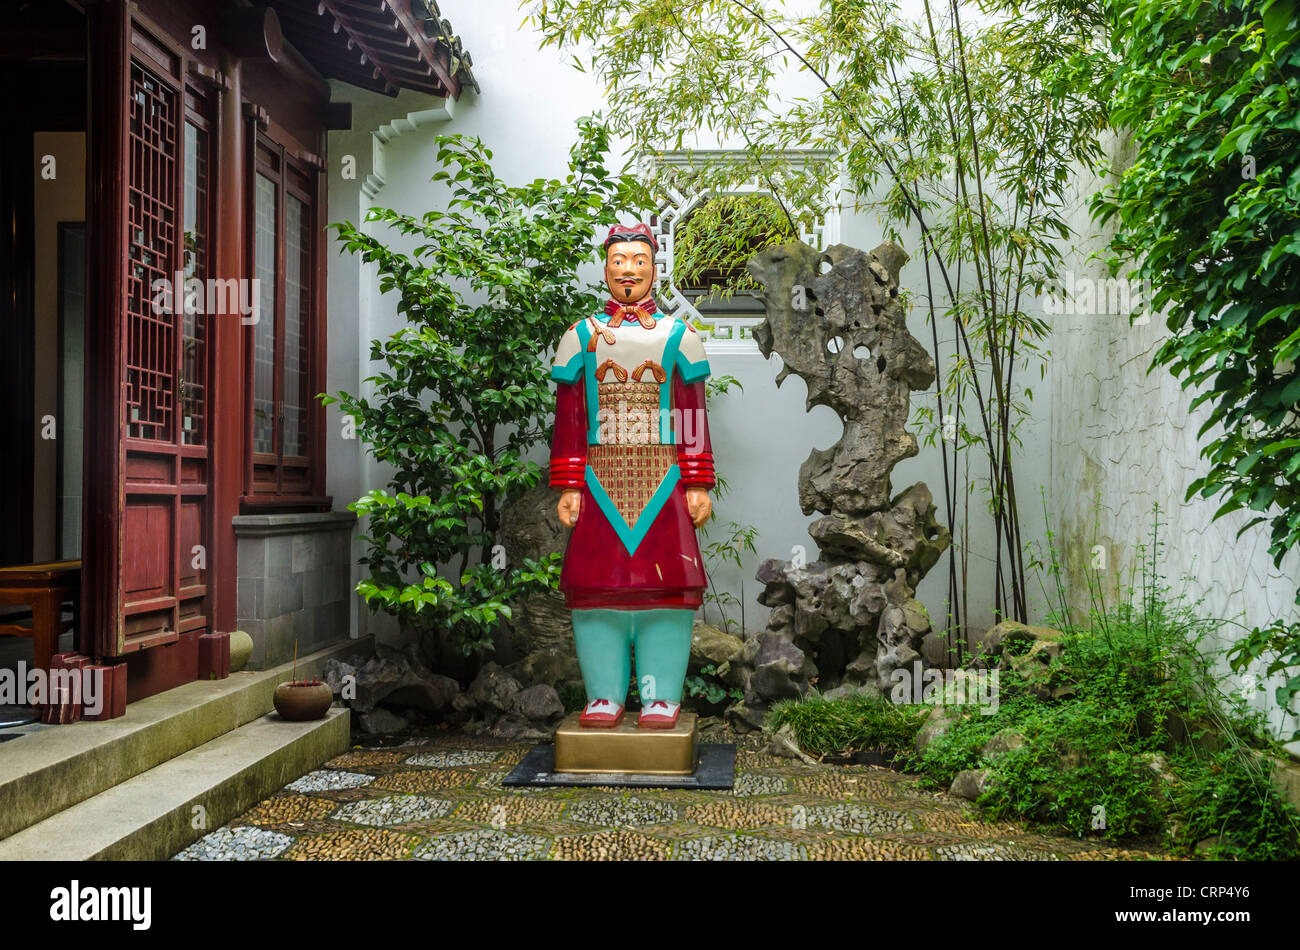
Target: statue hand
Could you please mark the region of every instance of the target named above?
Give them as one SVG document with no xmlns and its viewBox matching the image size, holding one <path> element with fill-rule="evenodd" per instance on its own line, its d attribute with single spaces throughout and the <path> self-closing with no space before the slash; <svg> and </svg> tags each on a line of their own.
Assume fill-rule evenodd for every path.
<svg viewBox="0 0 1300 950">
<path fill-rule="evenodd" d="M 569 489 L 562 492 L 557 507 L 557 513 L 560 523 L 567 528 L 571 528 L 576 525 L 579 515 L 581 504 L 581 491 L 574 489 Z"/>
<path fill-rule="evenodd" d="M 689 512 L 695 527 L 699 528 L 711 515 L 711 500 L 707 491 L 700 489 L 687 489 L 685 494 Z"/>
</svg>

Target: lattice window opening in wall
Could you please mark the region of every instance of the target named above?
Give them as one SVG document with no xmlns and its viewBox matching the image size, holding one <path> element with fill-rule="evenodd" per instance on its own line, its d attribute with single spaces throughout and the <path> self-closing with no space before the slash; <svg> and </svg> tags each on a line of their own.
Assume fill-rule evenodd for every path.
<svg viewBox="0 0 1300 950">
<path fill-rule="evenodd" d="M 656 298 L 662 309 L 686 319 L 700 331 L 711 352 L 758 353 L 757 345 L 752 337 L 753 329 L 764 319 L 764 309 L 758 291 L 738 291 L 729 298 L 719 298 L 710 288 L 684 285 L 676 273 L 678 231 L 683 228 L 693 212 L 712 198 L 746 195 L 764 195 L 775 202 L 770 186 L 765 181 L 751 180 L 738 183 L 694 184 L 688 180 L 702 158 L 716 167 L 733 162 L 739 167 L 744 153 L 720 151 L 704 153 L 696 151 L 641 156 L 641 173 L 658 200 L 649 224 L 661 248 L 656 258 L 658 281 Z M 838 175 L 815 207 L 791 207 L 789 211 L 799 225 L 798 239 L 820 250 L 839 241 L 841 187 Z M 834 160 L 829 152 L 796 152 L 781 158 L 793 166 Z"/>
</svg>

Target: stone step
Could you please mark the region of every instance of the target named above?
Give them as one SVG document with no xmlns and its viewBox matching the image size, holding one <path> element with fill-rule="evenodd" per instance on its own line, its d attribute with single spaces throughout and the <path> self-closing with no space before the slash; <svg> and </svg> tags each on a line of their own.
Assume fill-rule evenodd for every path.
<svg viewBox="0 0 1300 950">
<path fill-rule="evenodd" d="M 349 709 L 334 706 L 323 720 L 300 723 L 285 722 L 275 713 L 268 714 L 64 810 L 0 842 L 0 860 L 159 860 L 168 858 L 287 784 L 349 748 Z"/>
<path fill-rule="evenodd" d="M 18 737 L 0 744 L 0 840 L 205 744 L 270 712 L 275 688 L 293 675 L 292 663 L 262 671 L 233 673 L 224 680 L 197 681 L 128 705 L 126 715 L 114 720 L 51 726 L 37 724 L 17 728 Z M 372 652 L 371 638 L 346 641 L 297 659 L 298 678 L 319 677 L 326 660 Z"/>
</svg>

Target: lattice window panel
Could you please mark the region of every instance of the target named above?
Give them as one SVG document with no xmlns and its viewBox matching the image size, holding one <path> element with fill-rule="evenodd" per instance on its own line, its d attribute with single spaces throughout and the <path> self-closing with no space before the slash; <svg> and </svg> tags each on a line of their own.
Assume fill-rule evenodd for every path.
<svg viewBox="0 0 1300 950">
<path fill-rule="evenodd" d="M 275 322 L 277 185 L 273 180 L 259 173 L 256 177 L 255 214 L 255 274 L 259 282 L 259 318 L 254 330 L 253 449 L 259 453 L 275 453 Z"/>
<path fill-rule="evenodd" d="M 155 281 L 166 280 L 170 286 L 177 268 L 177 200 L 176 151 L 179 104 L 177 93 L 138 63 L 132 63 L 129 144 L 131 154 L 128 193 L 128 291 L 126 329 L 127 432 L 130 437 L 158 441 L 174 441 L 176 379 L 175 296 L 170 307 L 156 306 Z"/>
<path fill-rule="evenodd" d="M 205 283 L 210 274 L 209 261 L 209 133 L 188 121 L 185 126 L 185 200 L 184 204 L 185 276 Z M 206 293 L 190 306 L 185 307 L 183 316 L 181 396 L 182 414 L 182 441 L 188 445 L 206 444 L 207 402 L 207 367 L 208 319 Z"/>
<path fill-rule="evenodd" d="M 286 198 L 285 301 L 285 358 L 283 383 L 284 401 L 284 428 L 283 451 L 286 456 L 306 456 L 307 417 L 308 324 L 310 319 L 311 241 L 311 214 L 307 204 L 290 193 Z"/>
<path fill-rule="evenodd" d="M 662 181 L 658 184 L 658 201 L 650 227 L 661 248 L 655 259 L 659 282 L 655 300 L 662 309 L 689 321 L 699 329 L 711 352 L 733 352 L 758 353 L 757 346 L 752 337 L 753 328 L 763 321 L 760 316 L 730 316 L 713 313 L 703 316 L 674 280 L 674 251 L 676 230 L 702 202 L 715 195 L 744 194 L 770 194 L 769 188 L 760 182 L 750 182 L 724 190 L 681 191 Z M 837 185 L 826 197 L 825 206 L 830 209 L 808 229 L 801 230 L 798 239 L 820 250 L 839 241 L 840 217 L 840 193 Z M 654 158 L 641 156 L 642 174 L 649 173 L 651 161 L 659 165 L 689 165 L 690 152 L 662 154 Z M 826 155 L 808 155 L 809 160 L 825 160 Z"/>
</svg>

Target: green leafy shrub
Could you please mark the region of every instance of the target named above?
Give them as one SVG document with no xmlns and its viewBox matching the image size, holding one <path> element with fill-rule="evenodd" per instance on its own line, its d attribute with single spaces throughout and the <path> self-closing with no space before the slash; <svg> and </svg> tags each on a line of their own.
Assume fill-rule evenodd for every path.
<svg viewBox="0 0 1300 950">
<path fill-rule="evenodd" d="M 619 210 L 638 206 L 643 194 L 632 175 L 607 172 L 608 130 L 595 119 L 582 119 L 566 178 L 510 186 L 496 177 L 484 143 L 457 135 L 437 137 L 437 181 L 450 189 L 449 207 L 418 216 L 378 207 L 367 212 L 367 222 L 384 224 L 415 245 L 409 253 L 400 252 L 351 222 L 333 224 L 345 249 L 376 268 L 382 293 L 396 292 L 407 325 L 390 337 L 372 342 L 371 358 L 385 367 L 367 380 L 373 395 L 340 394 L 320 397 L 352 418 L 370 454 L 393 470 L 388 488 L 372 490 L 348 507 L 365 517 L 368 576 L 357 588 L 369 604 L 424 632 L 435 656 L 443 640 L 465 656 L 488 650 L 501 617 L 510 617 L 510 601 L 557 583 L 558 557 L 507 565 L 497 540 L 502 506 L 539 482 L 541 469 L 523 456 L 548 436 L 554 400 L 549 383 L 548 355 L 569 325 L 599 309 L 601 298 L 578 282 L 577 267 L 600 259 L 596 228 L 615 221 Z"/>
<path fill-rule="evenodd" d="M 1115 221 L 1110 272 L 1134 262 L 1136 277 L 1151 281 L 1153 310 L 1165 312 L 1169 335 L 1154 358 L 1196 394 L 1191 406 L 1206 406 L 1202 455 L 1209 467 L 1189 486 L 1188 497 L 1220 498 L 1217 517 L 1243 509 L 1257 514 L 1242 530 L 1264 521 L 1270 525 L 1270 551 L 1277 564 L 1300 543 L 1300 333 L 1300 7 L 1291 0 L 1229 0 L 1211 5 L 1198 0 L 1138 0 L 1108 5 L 1115 14 L 1112 45 L 1117 57 L 1111 123 L 1132 130 L 1135 158 L 1113 187 L 1094 196 L 1092 209 L 1099 222 Z M 1275 699 L 1284 709 L 1300 691 L 1300 623 L 1278 621 L 1243 638 L 1230 657 L 1239 671 L 1266 655 L 1273 658 L 1267 672 L 1288 674 Z"/>
</svg>

